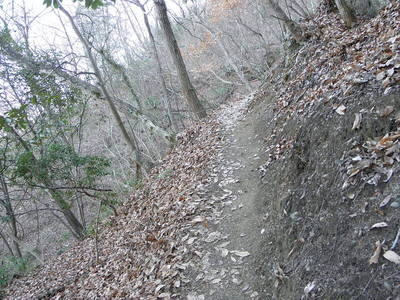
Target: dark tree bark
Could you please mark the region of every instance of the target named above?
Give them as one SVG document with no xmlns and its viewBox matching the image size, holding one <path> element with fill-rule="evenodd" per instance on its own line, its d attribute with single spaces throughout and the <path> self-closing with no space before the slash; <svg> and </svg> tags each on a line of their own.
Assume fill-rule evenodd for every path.
<svg viewBox="0 0 400 300">
<path fill-rule="evenodd" d="M 345 0 L 335 0 L 336 5 L 343 20 L 346 27 L 351 28 L 354 23 L 355 23 L 356 19 L 353 11 L 349 5 L 347 4 Z"/>
<path fill-rule="evenodd" d="M 17 257 L 21 259 L 22 255 L 19 245 L 17 241 L 18 239 L 18 235 L 17 222 L 12 204 L 6 180 L 2 174 L 0 174 L 0 191 L 1 189 L 3 195 L 3 199 L 0 199 L 1 204 L 4 208 L 6 212 L 6 216 L 8 217 L 10 226 L 11 234 L 13 238 L 12 245 L 12 254 Z M 5 242 L 7 242 L 5 238 L 3 238 Z"/>
<path fill-rule="evenodd" d="M 164 0 L 153 0 L 159 17 L 159 20 L 163 29 L 167 44 L 175 65 L 177 69 L 179 78 L 187 101 L 192 111 L 199 119 L 207 116 L 206 112 L 203 106 L 199 100 L 197 96 L 196 92 L 190 80 L 179 48 L 176 40 L 167 14 L 167 9 Z"/>
<path fill-rule="evenodd" d="M 150 40 L 150 42 L 154 57 L 156 61 L 157 67 L 157 75 L 159 80 L 161 84 L 164 102 L 164 105 L 167 111 L 167 115 L 169 119 L 170 124 L 174 131 L 177 132 L 178 128 L 177 122 L 172 112 L 171 102 L 165 80 L 163 76 L 163 72 L 156 44 L 150 25 L 145 8 L 138 0 L 134 3 L 142 10 L 144 21 Z"/>
<path fill-rule="evenodd" d="M 304 38 L 301 28 L 297 23 L 290 19 L 278 3 L 274 0 L 267 0 L 268 3 L 275 13 L 277 18 L 283 22 L 296 42 L 301 42 Z"/>
<path fill-rule="evenodd" d="M 92 50 L 89 44 L 85 39 L 79 30 L 74 21 L 72 17 L 64 7 L 60 5 L 59 9 L 66 15 L 70 22 L 72 26 L 74 31 L 78 37 L 82 44 L 85 49 L 99 84 L 102 93 L 107 102 L 119 128 L 120 129 L 125 140 L 127 142 L 135 156 L 134 160 L 135 162 L 136 172 L 138 177 L 142 177 L 142 173 L 147 174 L 146 170 L 143 167 L 143 162 L 140 151 L 138 149 L 135 141 L 129 134 L 118 111 L 108 90 L 105 83 L 102 75 L 93 55 Z"/>
<path fill-rule="evenodd" d="M 57 189 L 51 188 L 54 186 L 49 179 L 43 178 L 40 183 L 45 187 L 47 191 L 62 213 L 67 221 L 71 232 L 75 238 L 80 239 L 84 239 L 84 228 L 83 226 L 76 217 L 72 211 L 70 206 L 68 202 L 64 198 L 61 193 L 58 192 Z M 23 139 L 13 127 L 6 125 L 7 130 L 14 136 L 20 145 L 25 151 L 33 153 L 33 152 L 29 144 L 25 141 Z M 12 236 L 14 242 L 18 243 L 17 239 Z M 37 159 L 33 154 L 33 160 L 37 162 Z"/>
</svg>

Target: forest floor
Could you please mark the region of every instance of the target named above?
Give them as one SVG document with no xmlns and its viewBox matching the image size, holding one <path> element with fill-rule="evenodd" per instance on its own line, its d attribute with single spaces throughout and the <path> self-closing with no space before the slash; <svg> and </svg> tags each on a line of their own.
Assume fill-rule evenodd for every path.
<svg viewBox="0 0 400 300">
<path fill-rule="evenodd" d="M 400 186 L 400 34 L 400 3 L 394 1 L 375 18 L 363 21 L 351 30 L 345 28 L 336 13 L 318 15 L 308 28 L 314 31 L 313 37 L 271 75 L 258 91 L 246 97 L 236 95 L 204 121 L 194 125 L 179 136 L 180 143 L 155 169 L 114 217 L 104 220 L 96 237 L 89 237 L 27 277 L 15 279 L 5 291 L 7 299 L 160 299 L 211 300 L 272 299 L 276 300 L 321 299 L 335 300 L 400 299 L 399 246 L 396 236 L 400 225 Z"/>
<path fill-rule="evenodd" d="M 248 97 L 229 104 L 219 116 L 223 130 L 222 146 L 216 155 L 216 159 L 211 166 L 210 173 L 214 179 L 204 192 L 212 208 L 206 215 L 209 224 L 205 233 L 204 223 L 197 225 L 204 228 L 195 228 L 191 230 L 193 235 L 199 237 L 196 244 L 201 256 L 186 272 L 191 279 L 185 287 L 188 300 L 214 299 L 219 300 L 229 299 L 233 300 L 246 299 L 266 299 L 262 289 L 263 282 L 266 278 L 259 272 L 260 260 L 266 259 L 262 252 L 263 235 L 265 231 L 263 202 L 260 196 L 260 174 L 258 168 L 264 160 L 262 130 L 265 126 L 263 112 L 256 108 L 246 114 L 245 105 L 251 104 Z"/>
<path fill-rule="evenodd" d="M 119 216 L 103 221 L 102 230 L 97 239 L 90 237 L 27 277 L 14 280 L 6 291 L 6 298 L 20 298 L 53 299 L 81 297 L 90 299 L 99 297 L 145 299 L 246 299 L 261 299 L 259 290 L 261 282 L 257 259 L 264 259 L 260 251 L 263 232 L 263 209 L 259 196 L 260 174 L 257 169 L 265 159 L 260 158 L 262 147 L 261 129 L 265 123 L 260 111 L 254 109 L 247 113 L 255 94 L 246 96 L 236 94 L 205 122 L 197 124 L 180 136 L 180 144 L 164 161 L 126 205 L 119 210 Z M 128 277 L 129 285 L 119 279 Z M 174 256 L 172 269 L 170 256 Z"/>
</svg>

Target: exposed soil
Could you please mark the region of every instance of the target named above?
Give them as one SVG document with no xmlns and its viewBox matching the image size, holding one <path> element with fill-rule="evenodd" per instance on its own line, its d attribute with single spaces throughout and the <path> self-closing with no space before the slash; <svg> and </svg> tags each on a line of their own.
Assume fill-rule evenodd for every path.
<svg viewBox="0 0 400 300">
<path fill-rule="evenodd" d="M 400 224 L 400 193 L 399 182 L 400 160 L 400 68 L 396 65 L 400 56 L 399 4 L 394 2 L 376 18 L 357 27 L 350 33 L 341 27 L 337 15 L 321 16 L 321 36 L 305 45 L 288 66 L 279 68 L 276 76 L 255 94 L 226 104 L 206 122 L 198 124 L 184 134 L 180 145 L 169 155 L 120 212 L 120 217 L 104 221 L 97 248 L 93 237 L 88 239 L 28 279 L 17 280 L 8 288 L 9 298 L 46 292 L 46 298 L 87 298 L 221 300 L 260 299 L 326 299 L 331 300 L 400 299 L 400 272 L 397 264 L 381 256 L 389 248 L 400 254 L 399 245 L 393 243 Z M 376 262 L 369 264 L 378 240 L 384 246 Z M 388 226 L 371 229 L 374 224 L 383 222 Z M 48 292 L 55 283 L 58 288 L 53 294 Z M 394 146 L 389 154 L 388 146 Z"/>
<path fill-rule="evenodd" d="M 386 196 L 391 195 L 392 201 L 397 200 L 399 195 L 398 180 L 398 166 L 389 183 L 381 182 L 376 186 L 363 183 L 358 181 L 344 189 L 343 185 L 347 176 L 342 164 L 353 148 L 354 142 L 358 144 L 375 137 L 381 137 L 392 130 L 393 119 L 389 117 L 379 117 L 377 112 L 388 106 L 393 106 L 396 112 L 400 110 L 399 93 L 389 96 L 363 95 L 351 99 L 345 103 L 348 109 L 343 117 L 330 108 L 321 105 L 311 117 L 293 119 L 286 122 L 275 120 L 284 133 L 280 138 L 294 141 L 293 146 L 282 159 L 278 159 L 269 165 L 263 177 L 262 196 L 264 207 L 268 213 L 266 224 L 268 239 L 264 241 L 263 252 L 268 259 L 264 259 L 262 268 L 264 276 L 268 278 L 264 287 L 273 293 L 276 299 L 397 299 L 400 281 L 400 274 L 396 265 L 382 258 L 377 265 L 369 265 L 368 260 L 373 254 L 375 242 L 386 240 L 386 245 L 390 247 L 396 235 L 400 219 L 396 208 L 389 206 L 379 210 L 379 205 Z M 362 125 L 359 130 L 352 130 L 354 114 L 364 110 Z M 389 227 L 370 231 L 371 226 L 379 222 L 386 222 Z M 269 143 L 274 143 L 269 134 L 275 127 L 266 125 Z M 305 293 L 306 286 L 313 287 L 311 293 Z"/>
<path fill-rule="evenodd" d="M 214 299 L 218 300 L 229 299 L 265 299 L 267 294 L 263 291 L 264 276 L 259 272 L 259 267 L 266 258 L 262 252 L 262 243 L 265 238 L 264 206 L 260 191 L 260 176 L 257 168 L 262 162 L 262 130 L 265 126 L 263 112 L 256 108 L 244 118 L 240 113 L 245 113 L 246 105 L 250 103 L 247 97 L 235 103 L 230 103 L 225 110 L 225 114 L 219 118 L 223 126 L 223 142 L 214 162 L 210 167 L 210 173 L 214 180 L 205 189 L 204 195 L 209 203 L 209 209 L 204 214 L 207 220 L 191 230 L 192 234 L 199 236 L 199 240 L 195 246 L 200 253 L 200 257 L 194 259 L 188 271 L 190 281 L 185 287 L 188 300 L 201 299 Z"/>
</svg>

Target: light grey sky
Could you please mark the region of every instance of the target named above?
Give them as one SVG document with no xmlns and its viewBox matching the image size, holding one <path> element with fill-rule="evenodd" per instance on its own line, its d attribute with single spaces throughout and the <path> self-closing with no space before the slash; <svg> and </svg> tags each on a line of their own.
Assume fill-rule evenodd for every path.
<svg viewBox="0 0 400 300">
<path fill-rule="evenodd" d="M 66 36 L 64 28 L 59 19 L 61 15 L 70 38 L 76 38 L 70 27 L 70 25 L 64 16 L 63 17 L 57 9 L 50 8 L 46 8 L 42 0 L 0 0 L 0 4 L 3 8 L 0 12 L 0 16 L 7 20 L 12 18 L 21 24 L 26 23 L 30 23 L 29 38 L 30 45 L 42 48 L 50 48 L 55 45 L 57 48 L 66 46 Z M 76 3 L 72 3 L 72 0 L 64 0 L 63 4 L 72 15 L 80 4 Z M 124 12 L 124 9 L 119 0 L 117 0 L 115 5 L 109 8 L 110 14 L 117 14 L 117 11 Z M 132 5 L 132 9 L 135 13 L 139 21 L 144 28 L 141 10 Z M 179 10 L 174 1 L 166 1 L 168 8 L 179 14 Z M 132 31 L 127 33 L 127 36 L 133 37 L 136 34 Z M 128 22 L 126 16 L 124 19 L 122 13 L 123 22 Z M 150 9 L 152 1 L 146 6 Z M 128 25 L 126 28 L 130 30 Z"/>
</svg>

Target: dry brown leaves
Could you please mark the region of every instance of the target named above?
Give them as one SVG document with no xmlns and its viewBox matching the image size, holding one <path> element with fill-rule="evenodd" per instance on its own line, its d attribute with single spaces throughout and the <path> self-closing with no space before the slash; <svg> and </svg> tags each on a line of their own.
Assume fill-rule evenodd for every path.
<svg viewBox="0 0 400 300">
<path fill-rule="evenodd" d="M 280 89 L 276 91 L 279 99 L 277 105 L 277 110 L 286 112 L 286 118 L 290 119 L 295 115 L 305 114 L 315 104 L 321 102 L 335 108 L 340 105 L 336 100 L 355 94 L 367 83 L 381 89 L 384 94 L 388 94 L 395 87 L 400 85 L 400 3 L 394 1 L 376 17 L 347 31 L 337 14 L 326 15 L 322 14 L 304 27 L 310 27 L 314 39 L 306 44 L 297 54 L 294 66 L 278 80 L 282 84 L 275 84 Z"/>
<path fill-rule="evenodd" d="M 67 298 L 94 299 L 100 298 L 127 299 L 168 299 L 177 297 L 176 292 L 181 283 L 180 275 L 193 255 L 182 238 L 185 228 L 190 227 L 198 206 L 201 200 L 197 192 L 202 183 L 207 182 L 207 165 L 213 157 L 220 134 L 220 125 L 215 122 L 203 122 L 187 130 L 180 138 L 180 144 L 152 173 L 149 179 L 145 181 L 142 189 L 138 190 L 126 204 L 119 211 L 119 216 L 110 218 L 104 221 L 99 236 L 99 262 L 95 257 L 95 239 L 88 238 L 75 247 L 50 262 L 31 276 L 14 281 L 5 291 L 8 299 L 45 297 L 55 299 Z"/>
<path fill-rule="evenodd" d="M 400 2 L 392 1 L 375 19 L 364 21 L 350 30 L 344 27 L 339 17 L 335 12 L 328 15 L 322 12 L 311 21 L 302 25 L 311 38 L 294 56 L 292 66 L 286 73 L 272 77 L 268 89 L 275 88 L 276 99 L 275 108 L 276 113 L 274 120 L 288 121 L 296 117 L 314 113 L 316 104 L 322 103 L 332 108 L 332 111 L 341 115 L 346 114 L 346 106 L 341 102 L 345 99 L 356 95 L 366 87 L 377 89 L 383 94 L 387 94 L 400 85 Z M 263 177 L 269 165 L 274 161 L 284 159 L 294 146 L 289 136 L 284 140 L 283 126 L 279 127 L 268 137 L 270 146 L 266 151 L 269 156 L 268 161 L 259 168 Z M 359 128 L 362 115 L 358 115 L 353 125 L 353 129 Z M 383 115 L 392 113 L 388 110 L 381 112 Z M 260 92 L 256 97 L 262 97 L 265 90 Z"/>
<path fill-rule="evenodd" d="M 348 177 L 344 184 L 343 188 L 347 187 L 351 184 L 353 185 L 357 183 L 358 178 L 367 183 L 372 185 L 376 185 L 381 182 L 388 182 L 395 173 L 399 170 L 400 156 L 400 131 L 396 131 L 387 134 L 377 140 L 371 140 L 367 141 L 361 145 L 357 144 L 346 154 L 343 162 L 347 171 Z"/>
</svg>

